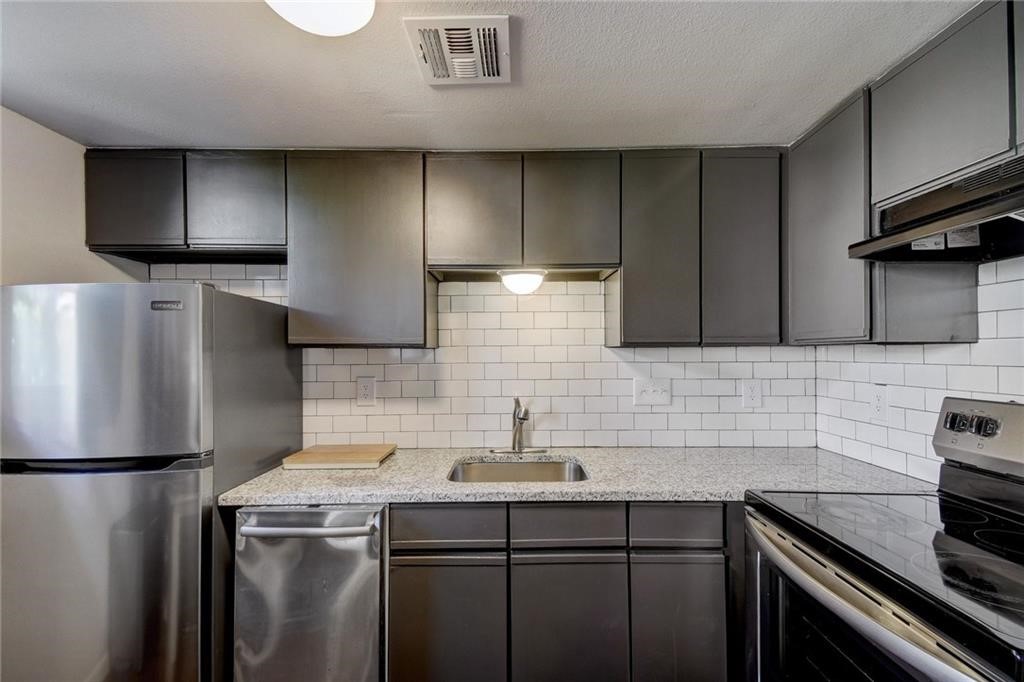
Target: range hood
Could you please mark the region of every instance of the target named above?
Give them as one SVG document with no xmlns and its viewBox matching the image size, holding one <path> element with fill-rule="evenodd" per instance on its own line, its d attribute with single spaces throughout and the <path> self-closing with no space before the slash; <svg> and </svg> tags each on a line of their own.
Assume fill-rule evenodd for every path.
<svg viewBox="0 0 1024 682">
<path fill-rule="evenodd" d="M 880 235 L 849 245 L 849 257 L 885 262 L 985 262 L 1010 258 L 1024 254 L 1024 156 L 983 171 L 880 211 L 878 224 Z"/>
</svg>

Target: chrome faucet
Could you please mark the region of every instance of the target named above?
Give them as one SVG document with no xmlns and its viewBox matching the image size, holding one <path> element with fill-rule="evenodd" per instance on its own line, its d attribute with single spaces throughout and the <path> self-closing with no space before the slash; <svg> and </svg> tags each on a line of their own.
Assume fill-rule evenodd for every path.
<svg viewBox="0 0 1024 682">
<path fill-rule="evenodd" d="M 529 409 L 523 406 L 521 401 L 518 397 L 514 397 L 514 408 L 512 414 L 512 447 L 507 449 L 492 449 L 490 452 L 500 454 L 516 454 L 539 453 L 547 452 L 545 448 L 528 448 L 524 446 L 523 430 L 526 422 L 529 421 Z"/>
<path fill-rule="evenodd" d="M 513 428 L 512 435 L 512 444 L 511 449 L 513 453 L 521 453 L 524 451 L 523 442 L 523 429 L 525 424 L 529 419 L 529 412 L 528 408 L 523 407 L 519 398 L 515 396 L 514 401 L 514 407 L 512 415 L 512 424 Z"/>
</svg>

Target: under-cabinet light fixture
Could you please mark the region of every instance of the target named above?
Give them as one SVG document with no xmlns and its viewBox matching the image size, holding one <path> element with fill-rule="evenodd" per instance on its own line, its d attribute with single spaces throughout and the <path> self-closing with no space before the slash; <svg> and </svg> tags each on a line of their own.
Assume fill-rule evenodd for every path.
<svg viewBox="0 0 1024 682">
<path fill-rule="evenodd" d="M 546 270 L 502 270 L 497 273 L 501 279 L 503 286 L 509 291 L 518 295 L 523 295 L 530 294 L 536 291 L 542 283 L 547 272 Z"/>
</svg>

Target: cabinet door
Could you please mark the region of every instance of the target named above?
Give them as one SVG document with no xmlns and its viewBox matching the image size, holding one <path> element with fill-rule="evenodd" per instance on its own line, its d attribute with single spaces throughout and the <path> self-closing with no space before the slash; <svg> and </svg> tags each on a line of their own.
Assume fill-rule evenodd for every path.
<svg viewBox="0 0 1024 682">
<path fill-rule="evenodd" d="M 511 679 L 515 682 L 536 682 L 544 680 L 586 680 L 590 682 L 627 681 L 630 673 L 628 566 L 625 552 L 591 552 L 571 553 L 513 552 L 511 572 Z"/>
<path fill-rule="evenodd" d="M 283 152 L 269 151 L 245 152 L 211 152 L 187 152 L 185 159 L 186 166 L 188 239 L 189 245 L 264 246 L 282 246 L 286 245 L 285 184 L 285 161 Z"/>
<path fill-rule="evenodd" d="M 725 560 L 721 553 L 651 552 L 633 552 L 630 556 L 631 581 L 633 682 L 673 682 L 677 680 L 690 679 L 708 682 L 727 679 L 727 602 Z"/>
<path fill-rule="evenodd" d="M 291 343 L 316 344 L 411 346 L 426 344 L 426 311 L 422 209 L 422 156 L 414 152 L 354 152 L 350 153 L 296 154 L 288 155 L 289 295 L 289 339 Z"/>
<path fill-rule="evenodd" d="M 426 211 L 427 261 L 429 265 L 472 266 L 513 266 L 522 264 L 522 155 L 516 154 L 429 154 L 426 158 Z"/>
<path fill-rule="evenodd" d="M 789 151 L 789 165 L 787 243 L 788 257 L 789 341 L 793 343 L 849 342 L 867 340 L 870 334 L 868 262 L 848 258 L 847 246 L 868 236 L 867 159 L 865 100 L 859 97 Z"/>
<path fill-rule="evenodd" d="M 702 334 L 704 343 L 778 343 L 780 339 L 779 276 L 779 198 L 780 160 L 778 152 L 738 151 L 705 152 L 703 164 L 702 267 Z"/>
<path fill-rule="evenodd" d="M 622 160 L 622 257 L 619 298 L 622 345 L 679 344 L 695 344 L 700 342 L 700 157 L 698 151 L 674 150 L 663 151 L 624 152 Z M 616 321 L 612 318 L 605 323 L 612 326 Z"/>
<path fill-rule="evenodd" d="M 523 186 L 523 239 L 524 261 L 527 265 L 618 265 L 620 258 L 620 164 L 619 152 L 574 152 L 529 153 L 524 155 Z"/>
<path fill-rule="evenodd" d="M 182 152 L 156 151 L 88 151 L 85 158 L 86 194 L 86 242 L 91 247 L 124 246 L 185 246 L 185 209 Z"/>
<path fill-rule="evenodd" d="M 466 503 L 444 504 L 392 504 L 390 518 L 390 548 L 394 551 L 480 550 L 485 549 L 505 549 L 508 542 L 508 509 L 506 504 L 486 503 L 478 504 Z"/>
<path fill-rule="evenodd" d="M 508 639 L 507 558 L 505 552 L 468 555 L 393 556 L 390 561 L 389 679 L 395 682 L 450 682 L 486 680 L 501 682 L 507 679 Z"/>
<path fill-rule="evenodd" d="M 876 330 L 872 341 L 894 343 L 966 343 L 979 341 L 977 280 L 978 266 L 974 263 L 887 263 L 875 265 L 873 318 Z"/>
<path fill-rule="evenodd" d="M 1008 150 L 1011 144 L 1011 112 L 1007 10 L 1006 3 L 995 3 L 986 9 L 872 89 L 871 106 L 871 152 L 872 202 L 879 202 Z"/>
</svg>

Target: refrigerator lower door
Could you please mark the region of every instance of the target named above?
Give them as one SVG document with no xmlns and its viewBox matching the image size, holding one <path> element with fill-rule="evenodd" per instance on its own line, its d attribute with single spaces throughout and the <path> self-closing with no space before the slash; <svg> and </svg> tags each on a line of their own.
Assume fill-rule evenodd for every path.
<svg viewBox="0 0 1024 682">
<path fill-rule="evenodd" d="M 3 652 L 0 678 L 19 682 L 190 681 L 199 679 L 201 603 L 200 570 L 204 506 L 207 510 L 212 492 L 211 468 L 204 463 L 206 459 L 179 460 L 163 470 L 66 473 L 5 473 L 0 478 L 3 548 L 0 560 L 0 646 Z"/>
<path fill-rule="evenodd" d="M 236 681 L 293 682 L 300 679 L 321 682 L 378 682 L 382 679 L 382 550 L 386 547 L 384 509 L 378 506 L 350 506 L 331 508 L 245 508 L 239 511 L 236 523 L 235 634 L 234 660 Z"/>
</svg>

